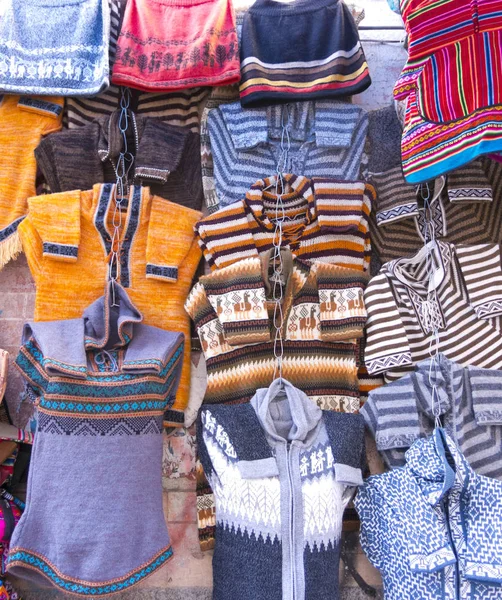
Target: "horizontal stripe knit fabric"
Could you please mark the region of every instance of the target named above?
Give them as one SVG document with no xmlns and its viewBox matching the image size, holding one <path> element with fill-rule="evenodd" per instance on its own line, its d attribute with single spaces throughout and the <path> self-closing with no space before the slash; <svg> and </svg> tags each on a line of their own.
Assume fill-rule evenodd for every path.
<svg viewBox="0 0 502 600">
<path fill-rule="evenodd" d="M 297 102 L 260 108 L 243 109 L 238 102 L 224 105 L 209 112 L 208 127 L 214 166 L 215 187 L 219 204 L 225 206 L 242 199 L 253 183 L 265 175 L 276 173 L 278 163 L 282 172 L 293 173 L 310 177 L 326 177 L 348 181 L 360 179 L 360 170 L 368 123 L 366 112 L 361 107 L 345 102 L 329 100 L 325 101 Z M 287 128 L 288 137 L 284 139 L 283 126 Z"/>
<path fill-rule="evenodd" d="M 432 255 L 434 269 L 442 277 L 436 291 L 437 299 L 432 310 L 425 312 L 425 302 L 427 298 L 427 269 L 426 252 L 422 251 L 414 259 L 398 259 L 385 264 L 378 275 L 371 280 L 365 292 L 365 302 L 368 314 L 365 364 L 371 374 L 383 373 L 386 381 L 394 381 L 413 369 L 413 365 L 429 357 L 430 344 L 433 337 L 431 321 L 438 324 L 439 334 L 439 349 L 448 358 L 460 364 L 502 370 L 502 273 L 499 246 L 495 244 L 459 245 L 439 241 Z"/>
<path fill-rule="evenodd" d="M 295 0 L 289 3 L 282 3 L 275 0 L 257 0 L 250 8 L 244 17 L 240 50 L 241 70 L 240 94 L 242 106 L 247 107 L 294 101 L 348 96 L 363 92 L 372 83 L 355 22 L 349 9 L 341 0 Z"/>
<path fill-rule="evenodd" d="M 110 11 L 108 0 L 3 0 L 0 15 L 0 92 L 24 94 L 57 95 L 92 95 L 103 91 L 109 84 L 109 55 Z"/>
<path fill-rule="evenodd" d="M 401 11 L 409 37 L 409 59 L 394 89 L 395 98 L 407 100 L 402 146 L 403 169 L 406 179 L 411 183 L 423 182 L 468 163 L 480 155 L 500 152 L 502 148 L 502 91 L 499 82 L 502 65 L 502 3 L 498 0 L 442 0 L 438 2 L 427 2 L 423 0 L 401 0 Z"/>
<path fill-rule="evenodd" d="M 432 368 L 431 380 L 435 386 L 438 410 L 443 426 L 456 443 L 475 472 L 488 477 L 502 478 L 502 463 L 500 456 L 502 445 L 502 371 L 469 366 L 463 367 L 440 354 L 436 368 Z M 367 425 L 375 439 L 378 450 L 391 468 L 405 466 L 405 452 L 418 438 L 432 435 L 435 419 L 432 410 L 432 388 L 429 378 L 432 360 L 428 359 L 417 364 L 414 371 L 398 380 L 371 392 L 361 411 Z"/>
<path fill-rule="evenodd" d="M 294 256 L 307 261 L 319 260 L 362 271 L 368 271 L 371 252 L 368 219 L 374 197 L 374 188 L 362 182 L 341 182 L 329 179 L 299 177 L 287 173 L 284 177 L 285 187 L 282 196 L 285 214 L 289 218 L 283 232 L 283 245 L 290 248 Z M 273 248 L 274 232 L 274 218 L 277 199 L 275 190 L 277 182 L 275 176 L 255 183 L 242 201 L 227 206 L 197 223 L 195 230 L 206 260 L 212 269 L 218 269 L 246 258 L 257 257 Z"/>
</svg>

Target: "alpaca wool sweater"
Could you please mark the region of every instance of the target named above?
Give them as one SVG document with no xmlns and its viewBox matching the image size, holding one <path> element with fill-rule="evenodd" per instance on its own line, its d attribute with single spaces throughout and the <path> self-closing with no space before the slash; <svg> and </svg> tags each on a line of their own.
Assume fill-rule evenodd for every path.
<svg viewBox="0 0 502 600">
<path fill-rule="evenodd" d="M 353 487 L 362 483 L 361 466 L 364 449 L 362 418 L 358 415 L 337 414 L 320 410 L 302 393 L 284 380 L 283 392 L 277 379 L 269 388 L 257 391 L 250 404 L 235 406 L 216 406 L 202 409 L 198 432 L 198 443 L 205 472 L 215 491 L 217 520 L 216 543 L 213 561 L 214 585 L 213 600 L 338 600 L 338 573 L 343 512 L 352 495 Z"/>
<path fill-rule="evenodd" d="M 108 0 L 3 0 L 0 7 L 0 92 L 27 94 L 62 95 L 92 95 L 98 93 L 109 85 L 109 54 L 110 13 Z"/>
<path fill-rule="evenodd" d="M 238 45 L 234 12 L 230 0 L 157 0 L 147 3 L 140 0 L 128 0 L 117 46 L 116 60 L 113 69 L 112 82 L 117 85 L 124 85 L 147 91 L 164 91 L 201 86 L 211 86 L 231 84 L 239 81 L 239 68 Z"/>
<path fill-rule="evenodd" d="M 362 271 L 368 270 L 371 249 L 368 220 L 374 198 L 374 188 L 362 182 L 343 182 L 331 179 L 314 178 L 285 174 L 284 178 L 285 188 L 281 197 L 287 219 L 283 229 L 283 247 L 289 247 L 294 257 L 308 261 L 319 260 Z M 213 270 L 226 266 L 246 258 L 257 257 L 269 251 L 273 246 L 275 225 L 273 221 L 277 204 L 276 175 L 256 182 L 246 194 L 245 199 L 225 207 L 201 220 L 196 226 L 195 231 L 206 260 Z"/>
<path fill-rule="evenodd" d="M 20 227 L 19 232 L 30 269 L 36 284 L 35 321 L 80 318 L 83 309 L 102 294 L 103 287 L 108 278 L 108 259 L 111 249 L 112 218 L 114 206 L 114 186 L 110 184 L 96 184 L 92 190 L 66 192 L 31 198 L 29 202 L 29 214 Z M 123 226 L 121 232 L 122 247 L 116 275 L 136 306 L 142 311 L 146 324 L 183 333 L 186 341 L 181 379 L 175 403 L 166 413 L 166 424 L 178 426 L 183 425 L 183 411 L 188 401 L 190 377 L 190 321 L 184 310 L 183 305 L 190 289 L 201 255 L 192 229 L 200 216 L 199 212 L 151 195 L 148 188 L 132 187 L 122 219 Z"/>
<path fill-rule="evenodd" d="M 29 579 L 40 586 L 49 583 L 60 591 L 84 597 L 100 597 L 125 590 L 142 581 L 171 558 L 173 553 L 163 514 L 161 476 L 163 412 L 173 402 L 180 375 L 183 352 L 183 335 L 141 324 L 142 317 L 119 284 L 109 285 L 104 296 L 88 307 L 79 319 L 26 324 L 16 365 L 37 395 L 39 419 L 34 443 L 27 495 L 27 508 L 13 534 L 8 561 L 8 573 Z"/>
<path fill-rule="evenodd" d="M 360 107 L 341 101 L 312 101 L 308 102 L 292 102 L 285 106 L 281 105 L 250 109 L 243 109 L 239 103 L 226 104 L 211 111 L 208 118 L 209 134 L 214 163 L 215 186 L 220 205 L 225 206 L 241 200 L 254 182 L 276 172 L 278 163 L 283 173 L 294 173 L 298 175 L 352 181 L 360 178 L 360 166 L 368 124 L 367 114 Z M 283 125 L 288 137 L 284 139 Z"/>
<path fill-rule="evenodd" d="M 43 98 L 28 96 L 24 97 L 5 95 L 0 97 L 0 153 L 2 157 L 0 173 L 0 269 L 23 250 L 17 232 L 19 226 L 28 211 L 27 199 L 36 193 L 36 163 L 34 151 L 43 136 L 60 129 L 63 111 L 63 99 L 54 97 Z"/>
<path fill-rule="evenodd" d="M 131 112 L 130 119 L 132 134 L 128 142 L 129 151 L 134 155 L 134 163 L 128 174 L 130 183 L 148 186 L 153 194 L 190 208 L 200 209 L 202 205 L 202 187 L 200 167 L 199 136 L 183 128 L 172 126 L 151 118 L 137 117 Z M 66 130 L 42 140 L 35 152 L 38 166 L 52 192 L 90 189 L 96 183 L 111 183 L 117 180 L 116 169 L 118 156 L 123 149 L 123 138 L 118 126 L 120 112 L 115 112 L 109 117 L 104 117 L 78 129 Z"/>
<path fill-rule="evenodd" d="M 382 574 L 385 600 L 502 600 L 502 568 L 500 558 L 500 549 L 502 545 L 502 481 L 475 474 L 453 440 L 441 429 L 437 429 L 431 437 L 417 441 L 406 453 L 406 466 L 383 474 L 370 477 L 359 490 L 354 502 L 361 521 L 361 544 L 370 561 Z"/>
<path fill-rule="evenodd" d="M 355 23 L 349 8 L 341 0 L 297 0 L 287 3 L 270 0 L 257 0 L 250 8 L 244 18 L 240 50 L 241 70 L 240 94 L 242 106 L 247 107 L 286 102 L 348 96 L 363 92 L 371 83 L 368 68 Z"/>
</svg>

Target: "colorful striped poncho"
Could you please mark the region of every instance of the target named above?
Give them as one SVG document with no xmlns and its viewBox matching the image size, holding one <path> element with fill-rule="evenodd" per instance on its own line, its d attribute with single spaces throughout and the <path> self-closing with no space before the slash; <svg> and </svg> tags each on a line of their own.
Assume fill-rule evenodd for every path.
<svg viewBox="0 0 502 600">
<path fill-rule="evenodd" d="M 468 163 L 480 155 L 502 152 L 502 88 L 499 83 L 502 70 L 502 0 L 441 0 L 434 2 L 423 0 L 401 0 L 401 10 L 409 36 L 409 59 L 395 86 L 394 94 L 397 99 L 408 98 L 402 142 L 402 158 L 405 177 L 411 183 L 419 183 L 436 177 Z"/>
</svg>

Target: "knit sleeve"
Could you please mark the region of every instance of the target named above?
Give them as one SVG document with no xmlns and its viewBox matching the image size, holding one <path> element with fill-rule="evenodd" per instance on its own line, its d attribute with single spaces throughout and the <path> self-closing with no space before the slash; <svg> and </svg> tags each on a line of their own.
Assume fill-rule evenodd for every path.
<svg viewBox="0 0 502 600">
<path fill-rule="evenodd" d="M 384 508 L 384 499 L 376 488 L 371 483 L 371 478 L 366 484 L 359 488 L 358 492 L 354 500 L 354 504 L 360 519 L 360 542 L 364 552 L 374 567 L 378 569 L 383 569 L 387 545 L 385 541 L 387 530 L 383 512 Z"/>
<path fill-rule="evenodd" d="M 232 141 L 232 138 L 226 126 L 222 112 L 218 107 L 209 112 L 207 123 L 211 149 L 213 160 L 213 165 L 215 185 L 220 206 L 226 206 L 240 199 L 239 188 L 243 186 L 235 184 L 234 173 L 234 165 L 238 164 L 238 158 L 237 151 Z"/>
<path fill-rule="evenodd" d="M 48 378 L 44 365 L 44 358 L 41 350 L 32 334 L 31 328 L 28 324 L 24 326 L 22 344 L 16 359 L 15 364 L 17 368 L 30 388 L 34 391 L 36 395 L 42 395 L 47 388 Z"/>
<path fill-rule="evenodd" d="M 502 316 L 502 272 L 500 256 L 500 246 L 496 244 L 483 244 L 479 245 L 459 245 L 455 247 L 455 251 L 469 299 L 470 304 L 474 310 L 478 318 L 485 319 Z"/>
<path fill-rule="evenodd" d="M 466 386 L 466 395 L 472 399 L 472 408 L 477 424 L 482 426 L 493 425 L 502 425 L 502 395 L 500 392 L 502 388 L 502 371 L 498 370 L 484 369 L 472 366 L 467 367 L 469 376 L 465 378 Z"/>
<path fill-rule="evenodd" d="M 199 211 L 186 208 L 155 196 L 152 201 L 146 252 L 146 278 L 167 282 L 177 282 L 179 270 L 193 246 L 197 246 L 194 234 L 194 227 L 201 215 Z"/>
<path fill-rule="evenodd" d="M 35 156 L 37 163 L 37 167 L 43 178 L 53 193 L 62 191 L 59 182 L 57 172 L 57 163 L 54 151 L 54 136 L 49 136 L 42 139 L 35 151 Z"/>
<path fill-rule="evenodd" d="M 371 280 L 365 292 L 364 297 L 366 308 L 368 315 L 366 332 L 367 340 L 365 351 L 365 364 L 370 374 L 383 373 L 389 369 L 412 364 L 411 352 L 407 336 L 391 286 L 386 275 L 381 273 Z"/>
<path fill-rule="evenodd" d="M 80 216 L 81 204 L 80 191 L 72 191 L 31 198 L 28 200 L 29 210 L 29 220 L 31 227 L 36 233 L 42 244 L 42 257 L 46 259 L 71 262 L 77 261 L 81 233 L 80 226 Z M 24 246 L 26 237 L 22 237 Z"/>
<path fill-rule="evenodd" d="M 326 263 L 319 263 L 315 265 L 318 288 L 320 313 L 320 330 L 323 341 L 334 342 L 354 338 L 362 337 L 367 315 L 364 304 L 363 291 L 367 281 L 365 274 L 354 270 Z"/>
</svg>

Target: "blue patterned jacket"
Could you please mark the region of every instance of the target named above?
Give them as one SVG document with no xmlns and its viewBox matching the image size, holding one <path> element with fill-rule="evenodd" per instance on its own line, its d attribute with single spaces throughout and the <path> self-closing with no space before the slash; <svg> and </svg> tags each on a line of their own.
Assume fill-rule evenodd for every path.
<svg viewBox="0 0 502 600">
<path fill-rule="evenodd" d="M 372 564 L 382 572 L 385 600 L 502 600 L 502 482 L 476 474 L 444 430 L 438 428 L 431 437 L 418 440 L 406 453 L 406 466 L 381 475 L 370 477 L 357 495 L 355 502 L 361 521 L 361 543 Z"/>
</svg>

